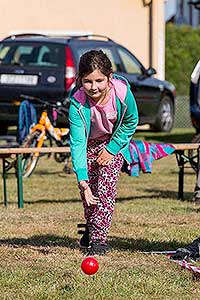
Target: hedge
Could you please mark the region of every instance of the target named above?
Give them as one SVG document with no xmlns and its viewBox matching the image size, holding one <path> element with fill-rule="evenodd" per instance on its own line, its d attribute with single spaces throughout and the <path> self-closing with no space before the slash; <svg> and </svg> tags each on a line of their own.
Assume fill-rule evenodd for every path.
<svg viewBox="0 0 200 300">
<path fill-rule="evenodd" d="M 178 26 L 170 23 L 166 25 L 166 43 L 165 74 L 166 80 L 170 81 L 176 86 L 176 90 L 178 95 L 188 95 L 189 91 L 190 79 L 191 73 L 195 65 L 200 58 L 200 28 L 195 28 L 195 29 L 190 26 L 186 25 Z"/>
</svg>

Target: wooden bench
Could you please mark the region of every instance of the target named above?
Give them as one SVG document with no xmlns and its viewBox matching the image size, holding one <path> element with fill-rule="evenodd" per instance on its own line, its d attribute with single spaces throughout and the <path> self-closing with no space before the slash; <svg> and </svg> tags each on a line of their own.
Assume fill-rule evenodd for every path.
<svg viewBox="0 0 200 300">
<path fill-rule="evenodd" d="M 196 176 L 198 175 L 198 171 L 200 159 L 200 144 L 196 143 L 187 143 L 183 144 L 173 144 L 173 145 L 175 148 L 175 153 L 179 169 L 178 184 L 178 199 L 179 199 L 183 200 L 184 194 L 184 170 L 185 164 L 189 163 L 190 164 L 194 166 L 197 171 L 196 172 Z M 193 150 L 194 152 L 192 156 L 190 155 L 189 154 L 189 150 Z"/>
<path fill-rule="evenodd" d="M 3 167 L 3 171 L 2 175 L 3 179 L 3 183 L 4 205 L 6 206 L 8 205 L 7 196 L 7 189 L 6 182 L 7 174 L 6 163 L 6 159 L 13 157 L 16 157 L 17 184 L 18 198 L 18 207 L 22 209 L 24 204 L 23 195 L 23 185 L 22 162 L 22 158 L 23 154 L 36 153 L 34 152 L 45 153 L 69 153 L 70 151 L 69 147 L 48 147 L 44 148 L 0 148 L 0 159 L 2 159 Z M 172 144 L 175 148 L 175 153 L 179 169 L 178 182 L 178 199 L 183 200 L 184 192 L 184 168 L 186 163 L 192 164 L 198 169 L 200 158 L 200 144 L 186 143 L 184 144 Z M 189 149 L 195 151 L 194 155 L 190 156 L 188 153 Z"/>
<path fill-rule="evenodd" d="M 7 208 L 8 203 L 7 198 L 7 188 L 6 181 L 8 173 L 7 169 L 7 159 L 10 158 L 16 158 L 15 162 L 16 166 L 17 183 L 18 201 L 18 208 L 23 208 L 24 203 L 23 196 L 23 179 L 22 164 L 22 160 L 23 154 L 38 153 L 69 153 L 71 148 L 67 147 L 47 147 L 45 148 L 0 148 L 0 159 L 2 159 L 2 165 L 3 173 L 2 171 L 3 182 L 3 186 L 4 204 Z"/>
</svg>

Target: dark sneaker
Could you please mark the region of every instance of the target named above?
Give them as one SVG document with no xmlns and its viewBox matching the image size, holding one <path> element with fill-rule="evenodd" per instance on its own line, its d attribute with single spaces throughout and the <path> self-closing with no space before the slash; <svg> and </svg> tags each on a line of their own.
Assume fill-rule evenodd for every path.
<svg viewBox="0 0 200 300">
<path fill-rule="evenodd" d="M 63 172 L 66 174 L 72 174 L 73 172 L 73 170 L 69 167 L 66 165 L 63 167 Z"/>
<path fill-rule="evenodd" d="M 107 255 L 105 254 L 109 251 L 111 251 L 111 247 L 107 244 L 103 244 L 96 242 L 97 243 L 92 243 L 90 247 L 89 246 L 87 256 L 96 256 L 94 255 L 100 256 Z"/>
<path fill-rule="evenodd" d="M 82 224 L 78 224 L 78 228 L 82 227 L 86 227 L 85 228 L 84 232 L 83 230 L 79 230 L 78 233 L 78 234 L 82 234 L 82 236 L 80 240 L 79 244 L 81 248 L 88 248 L 90 244 L 89 230 L 87 226 L 88 225 Z"/>
<path fill-rule="evenodd" d="M 170 259 L 177 260 L 188 260 L 191 256 L 191 252 L 189 251 L 185 248 L 180 248 L 178 249 L 177 249 L 175 253 L 170 256 Z"/>
<path fill-rule="evenodd" d="M 88 248 L 90 243 L 89 234 L 90 233 L 85 231 L 82 236 L 79 243 L 80 245 L 80 247 L 84 248 Z"/>
<path fill-rule="evenodd" d="M 191 244 L 190 244 L 185 247 L 187 250 L 191 252 L 191 253 L 190 257 L 193 259 L 195 259 L 199 258 L 200 252 L 200 238 L 195 239 Z"/>
<path fill-rule="evenodd" d="M 184 248 L 181 248 L 177 249 L 176 253 L 171 255 L 171 259 L 178 260 L 184 260 L 182 259 L 189 260 L 189 259 L 198 260 L 199 258 L 200 252 L 199 254 L 200 244 L 200 238 L 196 238 L 192 243 L 188 245 Z"/>
<path fill-rule="evenodd" d="M 200 197 L 194 197 L 193 199 L 193 203 L 197 206 L 199 206 L 200 204 Z"/>
</svg>

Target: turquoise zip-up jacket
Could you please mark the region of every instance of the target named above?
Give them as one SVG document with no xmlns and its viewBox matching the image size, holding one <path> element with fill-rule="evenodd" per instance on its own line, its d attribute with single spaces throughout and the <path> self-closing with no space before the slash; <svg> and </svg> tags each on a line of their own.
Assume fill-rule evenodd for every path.
<svg viewBox="0 0 200 300">
<path fill-rule="evenodd" d="M 129 150 L 129 143 L 136 129 L 138 122 L 138 112 L 135 99 L 130 89 L 130 86 L 128 82 L 124 77 L 114 74 L 112 82 L 114 86 L 116 94 L 117 114 L 117 119 L 112 136 L 109 142 L 106 146 L 107 151 L 114 155 L 120 152 L 129 164 L 131 162 L 131 158 Z M 90 131 L 90 122 L 91 112 L 89 102 L 82 89 L 73 91 L 70 96 L 69 123 L 70 121 L 70 146 L 72 159 L 73 169 L 76 174 L 78 182 L 82 180 L 88 180 L 87 161 L 87 143 Z"/>
</svg>

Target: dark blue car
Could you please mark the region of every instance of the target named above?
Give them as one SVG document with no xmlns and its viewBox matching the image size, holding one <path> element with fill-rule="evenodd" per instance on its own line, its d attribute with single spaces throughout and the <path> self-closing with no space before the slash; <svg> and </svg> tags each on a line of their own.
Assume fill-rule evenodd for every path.
<svg viewBox="0 0 200 300">
<path fill-rule="evenodd" d="M 16 125 L 18 116 L 19 105 L 21 101 L 20 95 L 24 94 L 40 98 L 50 102 L 62 101 L 66 102 L 70 90 L 74 87 L 77 67 L 80 56 L 85 52 L 92 49 L 102 49 L 108 56 L 112 62 L 114 72 L 127 78 L 130 83 L 132 91 L 136 99 L 139 112 L 139 124 L 149 124 L 153 130 L 167 132 L 171 131 L 174 122 L 175 106 L 175 87 L 169 82 L 157 79 L 153 75 L 157 72 L 152 68 L 146 69 L 142 64 L 129 50 L 110 39 L 106 37 L 90 35 L 86 36 L 68 36 L 56 37 L 34 34 L 25 34 L 6 38 L 0 42 L 0 132 L 5 134 L 9 125 Z M 67 123 L 64 120 L 62 126 Z"/>
</svg>

